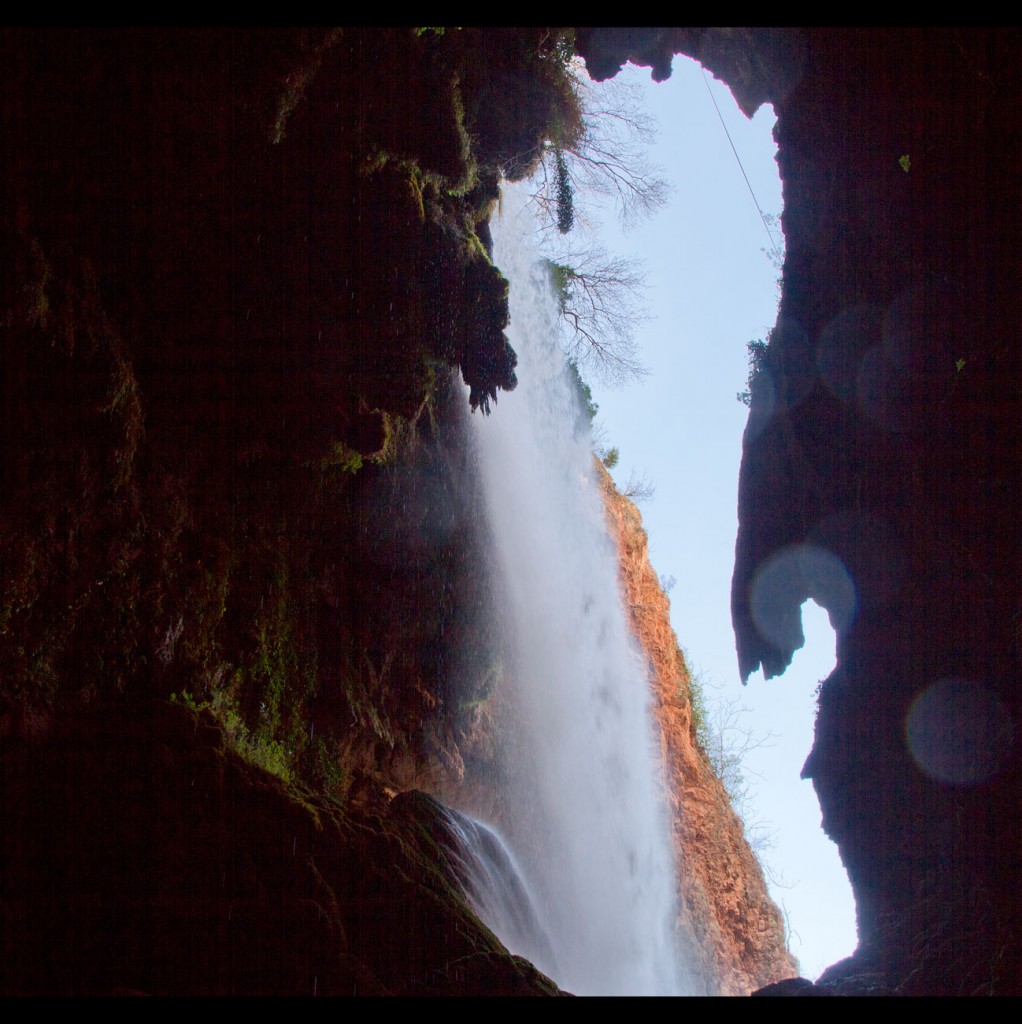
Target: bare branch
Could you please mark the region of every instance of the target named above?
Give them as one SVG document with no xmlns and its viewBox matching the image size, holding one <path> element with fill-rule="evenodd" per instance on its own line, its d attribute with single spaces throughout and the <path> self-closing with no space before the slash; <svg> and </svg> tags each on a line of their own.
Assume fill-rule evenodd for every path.
<svg viewBox="0 0 1022 1024">
<path fill-rule="evenodd" d="M 637 355 L 636 333 L 649 318 L 642 300 L 644 278 L 640 261 L 612 256 L 597 243 L 565 245 L 559 240 L 578 222 L 585 223 L 585 211 L 578 197 L 611 199 L 625 224 L 653 212 L 667 201 L 669 186 L 649 163 L 644 149 L 658 130 L 654 119 L 642 109 L 642 93 L 635 85 L 616 80 L 597 85 L 589 80 L 580 62 L 568 68 L 578 105 L 578 116 L 543 145 L 531 184 L 531 202 L 540 213 L 542 246 L 549 254 L 547 264 L 564 324 L 566 354 L 591 376 L 607 385 L 618 386 L 647 374 Z"/>
<path fill-rule="evenodd" d="M 533 179 L 532 201 L 549 225 L 557 223 L 558 201 L 557 175 L 550 170 L 555 160 L 562 160 L 566 178 L 574 194 L 610 200 L 616 206 L 623 224 L 627 226 L 659 209 L 669 198 L 671 187 L 648 159 L 646 148 L 655 138 L 658 128 L 655 119 L 642 109 L 642 94 L 635 84 L 614 79 L 598 84 L 591 82 L 581 64 L 577 63 L 570 69 L 582 112 L 580 124 L 567 136 L 548 140 L 539 155 L 539 167 Z"/>
<path fill-rule="evenodd" d="M 649 318 L 639 301 L 644 284 L 638 261 L 611 256 L 598 246 L 582 250 L 567 250 L 546 261 L 552 287 L 558 303 L 564 328 L 564 347 L 569 357 L 605 384 L 620 384 L 644 376 L 647 372 L 638 357 L 635 339 L 636 329 Z"/>
<path fill-rule="evenodd" d="M 645 474 L 637 476 L 633 470 L 622 492 L 625 497 L 637 504 L 653 499 L 655 493 L 655 483 Z"/>
<path fill-rule="evenodd" d="M 644 376 L 647 372 L 638 357 L 635 337 L 638 327 L 649 319 L 641 303 L 641 294 L 645 286 L 639 261 L 610 255 L 598 245 L 582 249 L 567 249 L 546 262 L 566 330 L 565 347 L 570 358 L 608 385 L 619 384 Z"/>
</svg>

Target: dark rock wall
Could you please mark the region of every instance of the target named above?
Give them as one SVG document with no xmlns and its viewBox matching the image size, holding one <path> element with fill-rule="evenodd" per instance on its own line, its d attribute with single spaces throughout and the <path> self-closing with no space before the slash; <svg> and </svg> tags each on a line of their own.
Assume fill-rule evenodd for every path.
<svg viewBox="0 0 1022 1024">
<path fill-rule="evenodd" d="M 382 800 L 344 807 L 288 786 L 233 754 L 214 718 L 166 703 L 141 706 L 121 702 L 61 723 L 40 746 L 7 742 L 0 757 L 5 821 L 0 848 L 3 863 L 0 988 L 6 995 L 292 995 L 549 995 L 557 988 L 524 960 L 510 955 L 475 917 L 443 870 L 445 833 L 438 805 L 422 794 L 409 794 L 391 806 Z"/>
<path fill-rule="evenodd" d="M 742 678 L 762 666 L 768 678 L 782 672 L 803 640 L 797 608 L 809 595 L 826 606 L 839 633 L 837 668 L 821 690 L 815 744 L 805 768 L 820 797 L 825 828 L 838 844 L 856 895 L 860 941 L 856 957 L 832 973 L 902 992 L 1019 991 L 1019 758 L 1020 555 L 1018 505 L 1022 483 L 1019 266 L 1020 33 L 989 30 L 705 30 L 680 47 L 729 81 L 747 113 L 764 99 L 775 103 L 787 249 L 779 321 L 756 383 L 744 443 L 732 604 Z M 644 52 L 634 41 L 628 54 L 656 67 L 656 29 Z"/>
<path fill-rule="evenodd" d="M 822 689 L 815 746 L 805 770 L 817 786 L 827 830 L 837 840 L 856 892 L 863 963 L 910 991 L 1012 990 L 1018 987 L 1018 963 L 1003 955 L 1017 933 L 1018 760 L 1007 758 L 1007 729 L 1018 723 L 1019 431 L 1022 426 L 1019 367 L 1017 159 L 1019 143 L 1017 36 L 947 33 L 823 33 L 809 37 L 814 69 L 781 107 L 778 133 L 788 249 L 778 361 L 796 362 L 806 345 L 814 383 L 797 383 L 781 368 L 781 409 L 756 437 L 747 434 L 734 591 L 735 620 L 743 675 L 761 660 L 770 674 L 782 666 L 749 619 L 747 598 L 764 558 L 783 543 L 813 541 L 842 559 L 856 588 L 857 608 L 839 638 L 838 669 Z M 942 771 L 919 745 L 926 695 L 947 704 L 937 716 L 932 744 L 963 749 Z"/>
<path fill-rule="evenodd" d="M 484 222 L 496 203 L 501 160 L 526 162 L 566 102 L 564 61 L 552 58 L 542 29 L 415 35 L 410 29 L 3 29 L 0 34 L 0 804 L 6 825 L 0 849 L 0 992 L 292 993 L 321 992 L 443 990 L 473 976 L 460 959 L 480 950 L 486 963 L 469 990 L 499 990 L 502 953 L 452 890 L 439 897 L 453 915 L 454 946 L 435 931 L 438 880 L 404 835 L 392 834 L 388 866 L 376 872 L 392 823 L 382 785 L 409 789 L 464 770 L 457 745 L 485 682 L 486 641 L 474 612 L 484 582 L 461 418 L 514 386 L 514 354 L 506 340 L 507 284 L 486 254 Z M 529 86 L 510 115 L 503 108 L 515 66 Z M 285 818 L 299 838 L 295 861 L 273 839 Z M 353 813 L 369 799 L 373 810 L 348 835 L 337 800 Z M 338 957 L 372 958 L 379 949 L 381 969 L 339 966 Z M 310 863 L 301 857 L 303 834 L 325 843 Z M 345 885 L 356 918 L 328 905 Z M 455 661 L 469 682 L 454 693 Z"/>
</svg>

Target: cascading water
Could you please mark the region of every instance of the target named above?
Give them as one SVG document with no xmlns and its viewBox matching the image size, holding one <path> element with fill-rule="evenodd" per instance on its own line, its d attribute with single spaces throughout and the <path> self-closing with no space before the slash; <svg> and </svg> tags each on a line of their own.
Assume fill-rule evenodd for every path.
<svg viewBox="0 0 1022 1024">
<path fill-rule="evenodd" d="M 519 356 L 518 389 L 502 397 L 492 416 L 473 416 L 471 427 L 483 484 L 499 598 L 508 691 L 501 723 L 503 799 L 499 822 L 536 898 L 538 913 L 551 949 L 532 948 L 518 936 L 501 935 L 499 922 L 488 922 L 512 950 L 528 957 L 566 989 L 581 994 L 677 994 L 686 986 L 673 939 L 676 906 L 674 862 L 663 799 L 663 776 L 652 735 L 649 681 L 642 656 L 628 632 L 619 584 L 616 551 L 608 535 L 593 462 L 592 443 L 558 341 L 558 314 L 546 271 L 523 240 L 532 220 L 521 196 L 507 189 L 502 217 L 494 225 L 495 262 L 511 282 L 509 339 Z"/>
<path fill-rule="evenodd" d="M 511 950 L 533 950 L 544 962 L 555 963 L 554 955 L 540 921 L 531 893 L 513 856 L 498 833 L 488 826 L 451 808 L 442 808 L 444 823 L 450 839 L 449 855 L 452 873 L 457 877 L 467 898 L 477 913 Z"/>
</svg>

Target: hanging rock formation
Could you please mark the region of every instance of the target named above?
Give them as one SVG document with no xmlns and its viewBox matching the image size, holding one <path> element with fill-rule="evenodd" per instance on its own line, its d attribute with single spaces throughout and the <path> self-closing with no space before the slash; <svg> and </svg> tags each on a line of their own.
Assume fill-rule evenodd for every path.
<svg viewBox="0 0 1022 1024">
<path fill-rule="evenodd" d="M 388 805 L 389 793 L 451 770 L 476 694 L 451 692 L 453 653 L 483 646 L 473 617 L 478 557 L 458 438 L 460 417 L 514 386 L 515 356 L 506 340 L 507 284 L 486 254 L 486 224 L 503 164 L 536 148 L 558 107 L 543 32 L 423 34 L 403 30 L 0 30 L 0 557 L 0 778 L 5 826 L 0 848 L 0 992 L 30 994 L 296 994 L 554 990 L 548 981 L 509 957 L 438 870 L 428 803 Z M 450 381 L 460 371 L 470 396 Z"/>
</svg>

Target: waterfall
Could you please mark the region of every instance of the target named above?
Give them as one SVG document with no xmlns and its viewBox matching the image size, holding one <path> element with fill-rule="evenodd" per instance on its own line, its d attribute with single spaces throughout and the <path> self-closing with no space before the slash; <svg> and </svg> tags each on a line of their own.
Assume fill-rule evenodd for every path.
<svg viewBox="0 0 1022 1024">
<path fill-rule="evenodd" d="M 502 626 L 505 690 L 500 721 L 502 806 L 499 823 L 535 898 L 537 913 L 550 948 L 532 948 L 518 936 L 504 936 L 498 922 L 487 922 L 512 950 L 529 957 L 565 989 L 581 994 L 664 994 L 682 991 L 684 972 L 675 951 L 675 872 L 663 793 L 663 771 L 653 739 L 650 688 L 644 658 L 628 632 L 619 582 L 616 551 L 607 530 L 592 453 L 592 441 L 558 343 L 558 313 L 546 272 L 524 240 L 531 219 L 520 194 L 507 188 L 502 218 L 493 224 L 495 262 L 511 282 L 509 338 L 519 357 L 517 390 L 502 395 L 491 416 L 474 415 L 470 426 L 485 497 L 497 602 L 493 612 Z"/>
<path fill-rule="evenodd" d="M 483 823 L 450 808 L 442 808 L 443 821 L 451 841 L 448 852 L 453 873 L 459 880 L 466 897 L 479 916 L 513 953 L 527 949 L 545 962 L 555 964 L 555 958 L 535 907 L 533 898 L 512 853 L 497 832 Z"/>
</svg>

